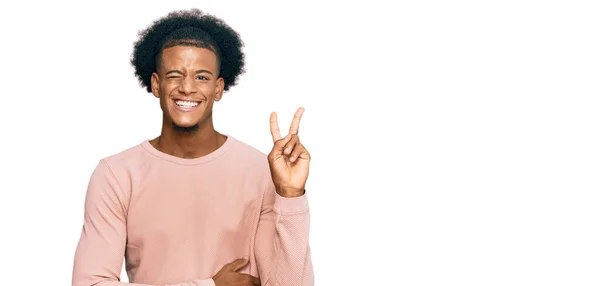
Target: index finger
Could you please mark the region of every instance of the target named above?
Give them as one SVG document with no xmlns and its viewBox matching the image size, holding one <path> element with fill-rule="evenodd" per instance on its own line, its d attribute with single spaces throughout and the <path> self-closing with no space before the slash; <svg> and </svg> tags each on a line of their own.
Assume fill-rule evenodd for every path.
<svg viewBox="0 0 600 286">
<path fill-rule="evenodd" d="M 281 139 L 280 128 L 279 130 L 277 114 L 274 112 L 272 112 L 270 116 L 270 129 L 273 139 L 274 142 Z"/>
<path fill-rule="evenodd" d="M 302 107 L 300 107 L 296 112 L 293 119 L 290 127 L 289 134 L 298 134 L 300 122 L 302 116 L 304 112 L 304 108 Z"/>
</svg>

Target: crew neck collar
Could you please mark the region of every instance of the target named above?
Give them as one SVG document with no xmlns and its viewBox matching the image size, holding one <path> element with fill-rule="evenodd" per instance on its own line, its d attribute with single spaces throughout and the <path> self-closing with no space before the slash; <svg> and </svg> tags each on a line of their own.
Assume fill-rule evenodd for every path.
<svg viewBox="0 0 600 286">
<path fill-rule="evenodd" d="M 210 153 L 200 157 L 194 158 L 184 158 L 178 157 L 162 152 L 157 149 L 151 144 L 149 139 L 143 141 L 141 145 L 144 149 L 153 155 L 161 159 L 174 163 L 181 165 L 194 165 L 203 164 L 213 160 L 219 157 L 227 152 L 234 145 L 237 140 L 230 135 L 222 134 L 227 137 L 225 142 L 217 149 Z"/>
</svg>

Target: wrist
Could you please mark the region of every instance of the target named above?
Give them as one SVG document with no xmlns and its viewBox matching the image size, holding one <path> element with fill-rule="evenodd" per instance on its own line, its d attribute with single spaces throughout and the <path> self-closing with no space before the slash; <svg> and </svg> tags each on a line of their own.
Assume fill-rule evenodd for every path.
<svg viewBox="0 0 600 286">
<path fill-rule="evenodd" d="M 276 187 L 276 192 L 281 196 L 286 198 L 290 198 L 299 197 L 305 194 L 305 190 L 304 188 L 300 189 L 292 188 L 280 187 Z"/>
</svg>

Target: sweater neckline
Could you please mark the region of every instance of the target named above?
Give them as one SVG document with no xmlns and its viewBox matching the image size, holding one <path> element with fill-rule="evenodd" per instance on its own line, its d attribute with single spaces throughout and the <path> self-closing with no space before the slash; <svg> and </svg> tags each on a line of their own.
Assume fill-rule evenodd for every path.
<svg viewBox="0 0 600 286">
<path fill-rule="evenodd" d="M 236 139 L 229 135 L 222 134 L 226 136 L 226 141 L 218 148 L 212 152 L 203 156 L 195 158 L 184 158 L 178 157 L 162 152 L 157 149 L 151 144 L 149 139 L 144 140 L 141 145 L 146 151 L 155 156 L 163 160 L 164 160 L 181 165 L 197 165 L 206 163 L 215 159 L 226 153 L 226 152 L 232 148 L 235 143 Z"/>
</svg>

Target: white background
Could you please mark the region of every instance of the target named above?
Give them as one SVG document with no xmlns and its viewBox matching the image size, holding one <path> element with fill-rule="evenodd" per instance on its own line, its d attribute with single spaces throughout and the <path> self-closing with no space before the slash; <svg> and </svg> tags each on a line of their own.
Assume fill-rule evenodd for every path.
<svg viewBox="0 0 600 286">
<path fill-rule="evenodd" d="M 157 100 L 138 85 L 128 60 L 138 31 L 172 10 L 198 7 L 225 20 L 240 33 L 246 45 L 247 72 L 215 108 L 216 128 L 266 152 L 270 151 L 269 112 L 278 111 L 281 126 L 288 126 L 298 105 L 306 108 L 299 135 L 313 156 L 308 185 L 312 215 L 311 240 L 317 285 L 599 285 L 600 281 L 600 51 L 600 8 L 592 1 L 403 1 L 392 5 L 382 1 L 297 3 L 202 1 L 125 1 L 111 2 L 3 1 L 0 8 L 0 87 L 1 107 L 0 252 L 2 285 L 70 285 L 73 257 L 83 221 L 83 204 L 89 176 L 100 159 L 159 135 L 161 115 Z"/>
</svg>

